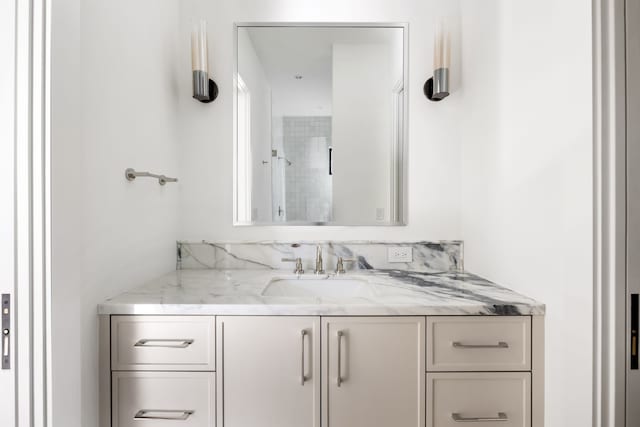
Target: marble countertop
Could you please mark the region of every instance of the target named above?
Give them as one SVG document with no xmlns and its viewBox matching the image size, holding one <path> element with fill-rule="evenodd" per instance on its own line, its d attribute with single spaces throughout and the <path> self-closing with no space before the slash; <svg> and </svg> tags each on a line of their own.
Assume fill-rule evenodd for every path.
<svg viewBox="0 0 640 427">
<path fill-rule="evenodd" d="M 544 304 L 467 272 L 428 273 L 396 270 L 360 270 L 346 273 L 339 278 L 353 279 L 365 284 L 367 292 L 360 296 L 348 296 L 320 297 L 305 295 L 303 291 L 297 296 L 266 296 L 262 294 L 273 279 L 297 279 L 290 271 L 272 270 L 204 270 L 178 270 L 153 280 L 142 286 L 108 299 L 97 307 L 100 314 L 177 315 L 542 315 L 546 312 Z M 305 274 L 301 280 L 317 276 Z"/>
</svg>

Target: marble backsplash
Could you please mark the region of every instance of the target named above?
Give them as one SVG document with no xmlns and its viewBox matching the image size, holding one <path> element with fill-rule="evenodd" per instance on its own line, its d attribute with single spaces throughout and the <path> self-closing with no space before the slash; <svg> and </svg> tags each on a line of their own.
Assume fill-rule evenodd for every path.
<svg viewBox="0 0 640 427">
<path fill-rule="evenodd" d="M 282 258 L 302 258 L 304 268 L 306 272 L 312 272 L 315 266 L 316 246 L 321 245 L 324 262 L 324 268 L 327 272 L 334 271 L 338 257 L 357 259 L 356 262 L 344 264 L 346 269 L 404 270 L 430 273 L 464 271 L 463 241 L 409 242 L 370 241 L 351 241 L 337 242 L 325 241 L 279 242 L 266 241 L 258 242 L 217 242 L 202 241 L 198 242 L 177 242 L 177 270 L 198 269 L 294 269 L 294 263 L 282 262 Z M 388 262 L 388 248 L 398 246 L 413 248 L 413 262 Z"/>
</svg>

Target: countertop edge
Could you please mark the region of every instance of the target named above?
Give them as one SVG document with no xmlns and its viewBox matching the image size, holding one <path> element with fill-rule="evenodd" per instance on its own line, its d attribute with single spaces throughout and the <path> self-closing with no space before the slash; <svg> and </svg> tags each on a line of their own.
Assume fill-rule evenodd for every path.
<svg viewBox="0 0 640 427">
<path fill-rule="evenodd" d="M 270 315 L 293 316 L 409 316 L 545 316 L 547 307 L 543 304 L 534 306 L 528 305 L 482 306 L 449 307 L 419 306 L 385 306 L 331 305 L 275 304 L 270 305 L 258 304 L 203 305 L 193 304 L 117 304 L 102 303 L 98 305 L 98 315 L 192 315 L 215 316 L 227 315 L 264 316 Z"/>
</svg>

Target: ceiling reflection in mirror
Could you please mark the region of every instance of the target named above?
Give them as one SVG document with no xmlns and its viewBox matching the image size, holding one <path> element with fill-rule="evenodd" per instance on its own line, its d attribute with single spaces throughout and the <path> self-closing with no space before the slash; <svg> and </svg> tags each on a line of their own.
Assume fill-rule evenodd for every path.
<svg viewBox="0 0 640 427">
<path fill-rule="evenodd" d="M 235 131 L 234 224 L 240 225 L 404 225 L 406 204 L 406 90 L 406 26 L 401 24 L 344 25 L 240 24 L 236 26 L 235 114 Z"/>
</svg>

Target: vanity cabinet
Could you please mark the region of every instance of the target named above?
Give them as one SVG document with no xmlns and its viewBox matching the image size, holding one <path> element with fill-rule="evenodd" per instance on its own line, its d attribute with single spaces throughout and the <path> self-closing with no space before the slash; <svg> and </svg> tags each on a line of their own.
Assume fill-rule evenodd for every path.
<svg viewBox="0 0 640 427">
<path fill-rule="evenodd" d="M 425 317 L 328 317 L 322 319 L 323 367 L 323 427 L 418 427 L 424 425 L 424 339 Z"/>
<path fill-rule="evenodd" d="M 265 427 L 319 427 L 320 415 L 320 317 L 269 316 L 265 317 L 239 316 L 219 316 L 217 320 L 218 352 L 218 372 L 220 372 L 218 425 L 226 427 L 260 426 Z"/>
<path fill-rule="evenodd" d="M 101 355 L 108 355 L 102 363 L 102 406 L 101 427 L 135 427 L 178 424 L 187 427 L 451 427 L 466 423 L 480 423 L 485 427 L 544 427 L 544 318 L 540 316 L 172 316 L 146 316 L 112 315 L 101 318 Z"/>
</svg>

